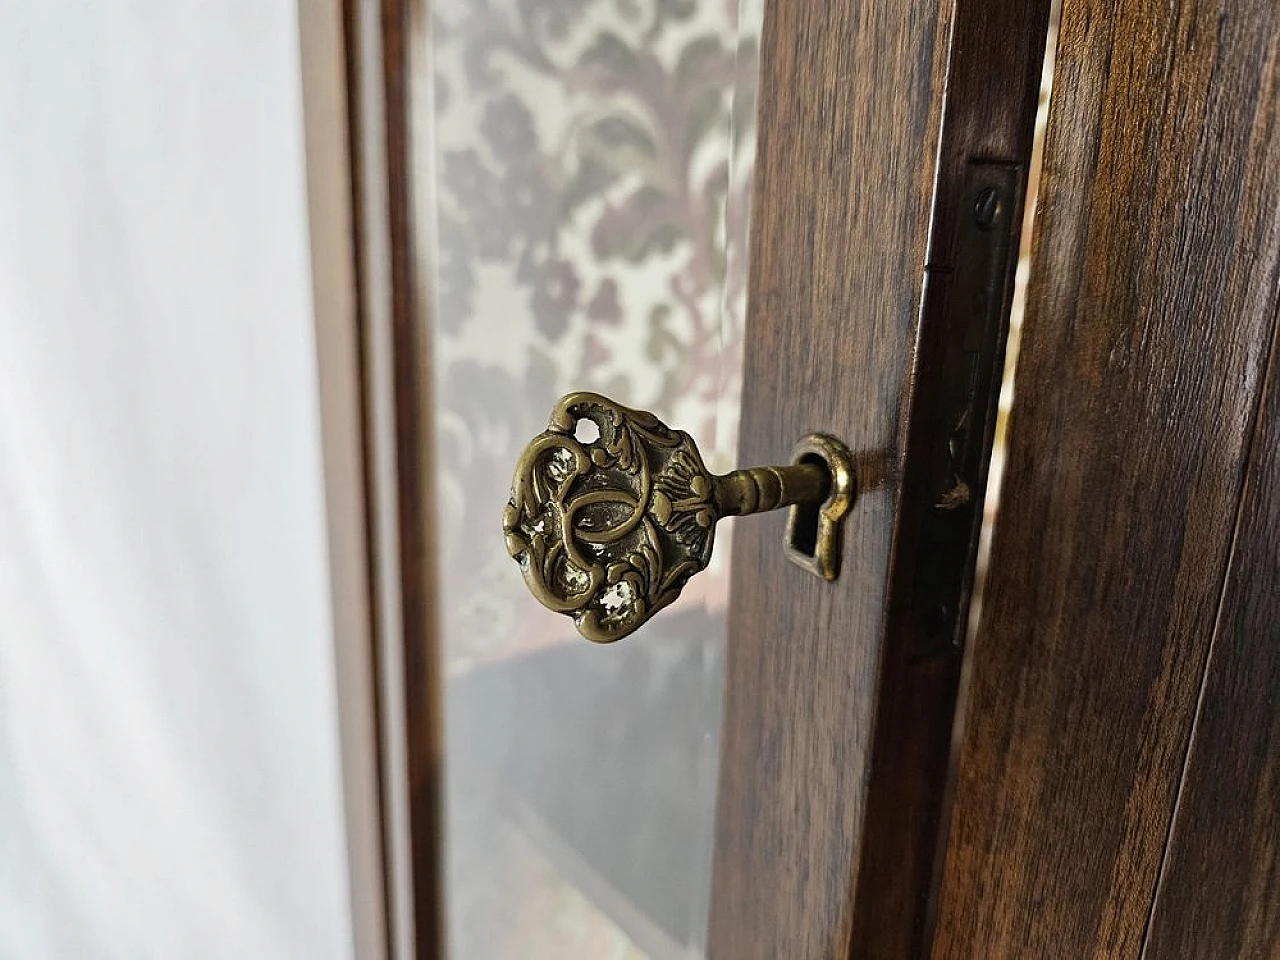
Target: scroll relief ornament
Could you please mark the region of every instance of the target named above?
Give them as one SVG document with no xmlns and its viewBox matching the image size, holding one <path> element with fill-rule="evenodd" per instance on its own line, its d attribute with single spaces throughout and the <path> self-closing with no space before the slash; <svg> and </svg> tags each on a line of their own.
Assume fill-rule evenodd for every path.
<svg viewBox="0 0 1280 960">
<path fill-rule="evenodd" d="M 715 522 L 720 515 L 715 499 L 715 483 L 688 434 L 668 427 L 650 413 L 630 409 L 597 394 L 582 392 L 563 397 L 552 413 L 547 430 L 529 443 L 517 465 L 511 498 L 503 514 L 507 550 L 520 565 L 529 590 L 547 607 L 572 617 L 580 633 L 594 642 L 610 642 L 623 637 L 677 598 L 689 578 L 706 567 L 712 552 Z M 582 421 L 594 424 L 595 439 L 580 441 Z"/>
</svg>

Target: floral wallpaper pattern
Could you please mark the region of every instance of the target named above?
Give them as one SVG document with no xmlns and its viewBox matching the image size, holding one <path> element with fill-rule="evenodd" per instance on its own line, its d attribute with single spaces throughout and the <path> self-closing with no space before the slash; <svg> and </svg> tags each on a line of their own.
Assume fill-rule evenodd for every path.
<svg viewBox="0 0 1280 960">
<path fill-rule="evenodd" d="M 721 661 L 700 651 L 722 642 L 730 530 L 720 529 L 715 558 L 663 615 L 670 669 L 630 664 L 579 639 L 568 621 L 535 605 L 502 544 L 501 521 L 519 451 L 541 429 L 559 396 L 574 390 L 596 390 L 689 431 L 716 473 L 733 468 L 736 440 L 761 0 L 431 0 L 430 36 L 419 38 L 420 63 L 429 64 L 429 92 L 415 114 L 419 246 L 430 282 L 437 452 L 434 496 L 438 522 L 446 691 L 449 936 L 454 957 L 564 960 L 698 955 L 696 939 L 708 888 Z M 571 658 L 554 676 L 614 675 L 624 686 L 644 683 L 647 701 L 677 719 L 661 730 L 614 704 L 612 727 L 622 775 L 669 787 L 681 803 L 647 818 L 678 854 L 645 882 L 650 900 L 687 904 L 686 933 L 676 922 L 666 949 L 622 931 L 587 887 L 572 884 L 511 818 L 511 776 L 522 766 L 546 764 L 553 810 L 608 806 L 603 772 L 572 745 L 578 724 L 546 734 L 561 750 L 519 748 L 521 729 L 562 722 L 551 713 L 520 714 L 534 677 L 523 665 L 538 651 Z M 594 853 L 604 862 L 628 848 L 602 836 Z M 663 707 L 684 696 L 685 713 Z M 610 695 L 603 682 L 586 700 Z"/>
<path fill-rule="evenodd" d="M 450 670 L 571 635 L 552 618 L 526 617 L 528 600 L 495 531 L 519 449 L 541 428 L 557 397 L 574 389 L 596 390 L 690 430 L 716 471 L 734 465 L 757 50 L 753 31 L 741 30 L 738 0 L 438 0 L 433 6 L 434 113 L 422 119 L 433 145 L 435 245 L 430 251 L 436 360 L 439 505 L 447 563 L 445 595 L 458 599 L 445 612 Z M 703 579 L 702 602 L 724 600 L 724 559 Z"/>
</svg>

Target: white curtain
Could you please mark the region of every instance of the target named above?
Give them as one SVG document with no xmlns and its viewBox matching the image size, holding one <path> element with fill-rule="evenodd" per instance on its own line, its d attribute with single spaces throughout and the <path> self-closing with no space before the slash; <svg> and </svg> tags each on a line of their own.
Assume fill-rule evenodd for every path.
<svg viewBox="0 0 1280 960">
<path fill-rule="evenodd" d="M 289 0 L 112 0 L 0 0 L 0 956 L 9 960 L 124 958 L 337 958 L 351 955 L 328 589 L 307 227 L 296 4 Z"/>
</svg>

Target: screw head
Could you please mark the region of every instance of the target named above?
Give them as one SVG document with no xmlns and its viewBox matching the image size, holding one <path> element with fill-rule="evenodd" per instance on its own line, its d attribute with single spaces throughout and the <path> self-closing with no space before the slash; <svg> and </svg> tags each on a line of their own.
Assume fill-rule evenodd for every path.
<svg viewBox="0 0 1280 960">
<path fill-rule="evenodd" d="M 974 207 L 974 216 L 976 225 L 981 229 L 986 230 L 991 229 L 1000 210 L 1000 199 L 998 191 L 995 187 L 989 186 L 982 189 L 975 198 Z"/>
</svg>

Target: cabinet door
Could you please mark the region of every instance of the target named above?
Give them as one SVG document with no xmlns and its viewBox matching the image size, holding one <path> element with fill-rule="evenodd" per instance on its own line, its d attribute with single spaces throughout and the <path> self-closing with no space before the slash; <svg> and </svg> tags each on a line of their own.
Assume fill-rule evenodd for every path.
<svg viewBox="0 0 1280 960">
<path fill-rule="evenodd" d="M 421 956 L 490 957 L 884 957 L 917 955 L 924 945 L 952 723 L 1048 11 L 1048 2 L 723 3 L 719 0 L 438 2 L 416 5 L 353 3 L 349 21 L 361 159 L 363 283 L 371 474 L 379 532 L 386 816 L 397 942 Z M 799 436 L 824 430 L 853 448 L 860 491 L 842 534 L 843 572 L 830 583 L 785 560 L 782 514 L 745 520 L 719 542 L 719 559 L 638 635 L 612 647 L 590 647 L 527 596 L 498 532 L 513 465 L 562 392 L 592 388 L 655 411 L 696 437 L 714 468 L 785 462 Z"/>
</svg>

